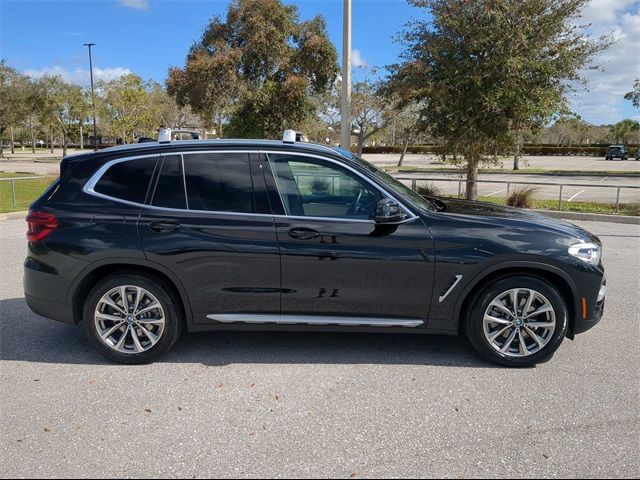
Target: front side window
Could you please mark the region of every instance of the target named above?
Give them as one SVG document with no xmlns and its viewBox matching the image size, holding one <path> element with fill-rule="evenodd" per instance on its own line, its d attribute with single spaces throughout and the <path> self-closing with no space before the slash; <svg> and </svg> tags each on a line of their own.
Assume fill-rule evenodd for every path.
<svg viewBox="0 0 640 480">
<path fill-rule="evenodd" d="M 256 212 L 256 204 L 249 160 L 249 154 L 243 153 L 199 153 L 195 154 L 184 154 L 184 171 L 185 175 L 188 207 L 191 210 L 250 213 Z"/>
<path fill-rule="evenodd" d="M 355 219 L 370 219 L 382 197 L 377 189 L 354 173 L 333 163 L 314 158 L 282 154 L 269 155 L 269 160 L 285 210 L 288 215 L 297 216 Z"/>
<path fill-rule="evenodd" d="M 156 164 L 157 157 L 148 157 L 119 162 L 113 165 L 103 174 L 94 187 L 95 192 L 118 199 L 141 204 L 144 203 L 150 180 Z"/>
</svg>

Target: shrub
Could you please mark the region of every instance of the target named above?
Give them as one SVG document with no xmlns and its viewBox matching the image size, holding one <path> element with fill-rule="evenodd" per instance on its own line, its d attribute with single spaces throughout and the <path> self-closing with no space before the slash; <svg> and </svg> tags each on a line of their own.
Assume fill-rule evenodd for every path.
<svg viewBox="0 0 640 480">
<path fill-rule="evenodd" d="M 529 186 L 525 186 L 523 187 L 516 187 L 507 199 L 507 205 L 512 207 L 525 208 L 532 208 L 534 205 L 534 201 L 533 194 L 537 191 L 537 187 Z"/>
<path fill-rule="evenodd" d="M 436 186 L 431 182 L 426 184 L 420 185 L 416 187 L 416 192 L 424 197 L 435 197 L 442 196 L 442 191 Z"/>
</svg>

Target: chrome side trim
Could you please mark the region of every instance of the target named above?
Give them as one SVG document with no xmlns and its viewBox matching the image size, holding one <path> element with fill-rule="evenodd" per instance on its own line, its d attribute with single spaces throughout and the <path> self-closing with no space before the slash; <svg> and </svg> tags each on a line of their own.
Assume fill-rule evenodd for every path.
<svg viewBox="0 0 640 480">
<path fill-rule="evenodd" d="M 418 320 L 395 318 L 378 318 L 356 317 L 325 316 L 289 315 L 265 314 L 209 314 L 206 318 L 222 323 L 266 324 L 289 325 L 293 325 L 297 324 L 308 325 L 366 326 L 379 327 L 399 327 L 414 328 L 424 324 L 425 320 Z"/>
<path fill-rule="evenodd" d="M 254 213 L 218 211 L 209 211 L 186 209 L 176 209 L 132 202 L 96 192 L 95 187 L 104 173 L 113 165 L 127 161 L 143 158 L 155 157 L 160 158 L 165 155 L 180 155 L 183 163 L 183 176 L 185 175 L 184 164 L 184 156 L 189 155 L 207 153 L 259 153 L 267 155 L 273 153 L 312 157 L 333 163 L 353 172 L 389 198 L 396 200 L 402 209 L 409 214 L 408 218 L 396 223 L 387 225 L 394 225 L 412 222 L 418 218 L 412 211 L 376 183 L 353 168 L 340 162 L 320 155 L 316 155 L 303 152 L 295 152 L 284 150 L 261 150 L 248 148 L 244 150 L 203 150 L 182 152 L 158 153 L 126 157 L 119 158 L 109 161 L 102 166 L 92 175 L 83 188 L 83 192 L 100 198 L 127 205 L 159 211 L 217 215 L 260 217 L 283 218 L 313 221 L 315 220 L 343 222 L 376 223 L 372 220 L 358 219 L 345 219 L 329 217 L 316 217 L 281 215 Z M 185 201 L 189 201 L 186 197 L 186 181 L 184 181 L 185 195 Z"/>
<path fill-rule="evenodd" d="M 139 207 L 145 206 L 142 204 L 121 199 L 100 193 L 95 191 L 95 187 L 98 182 L 104 173 L 113 165 L 124 162 L 144 158 L 154 157 L 158 158 L 163 154 L 157 153 L 151 154 L 120 158 L 112 160 L 106 163 L 101 167 L 92 175 L 83 188 L 83 192 L 94 196 L 127 205 Z"/>
<path fill-rule="evenodd" d="M 453 290 L 457 285 L 462 278 L 464 276 L 460 275 L 456 275 L 455 277 L 456 279 L 449 289 L 441 296 L 439 298 L 439 302 L 441 302 L 446 299 L 446 298 Z"/>
</svg>

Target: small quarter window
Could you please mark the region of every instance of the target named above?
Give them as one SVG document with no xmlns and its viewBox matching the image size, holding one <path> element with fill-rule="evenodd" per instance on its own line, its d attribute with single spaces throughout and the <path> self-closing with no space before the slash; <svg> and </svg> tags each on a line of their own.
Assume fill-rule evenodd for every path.
<svg viewBox="0 0 640 480">
<path fill-rule="evenodd" d="M 157 157 L 150 157 L 123 161 L 111 166 L 102 176 L 94 187 L 95 192 L 115 198 L 141 204 L 143 204 L 145 200 L 150 180 L 156 163 Z"/>
</svg>

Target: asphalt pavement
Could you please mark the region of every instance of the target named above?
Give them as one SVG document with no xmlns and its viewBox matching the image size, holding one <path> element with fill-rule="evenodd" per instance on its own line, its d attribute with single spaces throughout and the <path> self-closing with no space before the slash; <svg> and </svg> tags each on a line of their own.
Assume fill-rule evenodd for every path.
<svg viewBox="0 0 640 480">
<path fill-rule="evenodd" d="M 160 362 L 144 366 L 125 366 L 108 363 L 88 346 L 81 328 L 48 321 L 29 312 L 22 295 L 22 261 L 25 255 L 24 220 L 0 221 L 2 276 L 0 283 L 0 471 L 3 477 L 271 477 L 326 477 L 349 478 L 410 477 L 640 477 L 639 324 L 640 226 L 588 222 L 578 223 L 602 238 L 609 289 L 604 320 L 594 329 L 563 344 L 553 359 L 532 369 L 503 369 L 481 361 L 463 338 L 412 335 L 223 333 L 186 334 Z"/>
</svg>

